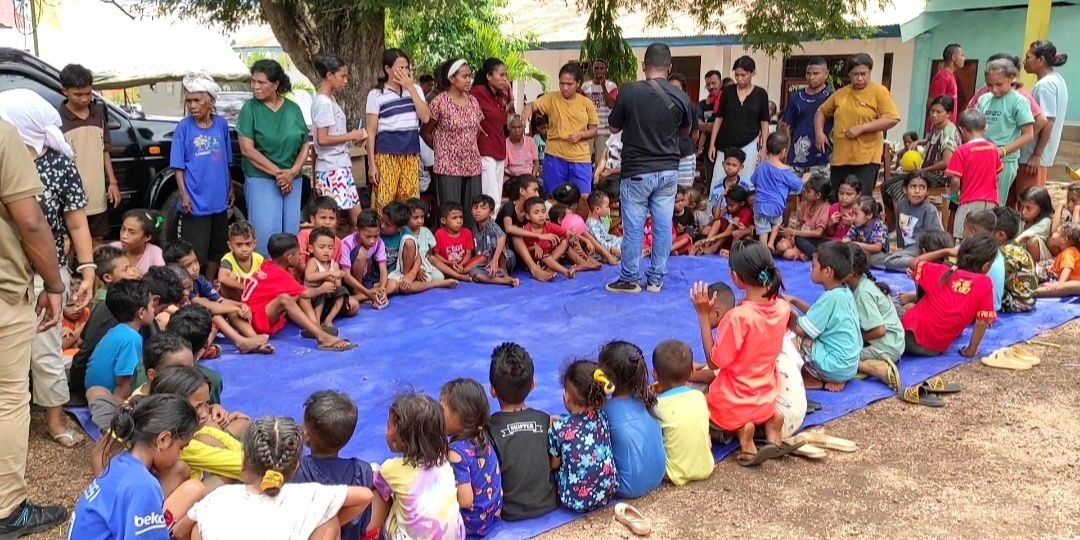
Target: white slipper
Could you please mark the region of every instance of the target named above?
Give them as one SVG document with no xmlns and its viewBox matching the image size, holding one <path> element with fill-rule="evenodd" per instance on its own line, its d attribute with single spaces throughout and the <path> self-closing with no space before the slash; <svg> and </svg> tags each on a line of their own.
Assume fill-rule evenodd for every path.
<svg viewBox="0 0 1080 540">
<path fill-rule="evenodd" d="M 829 450 L 833 450 L 848 453 L 855 452 L 858 448 L 855 442 L 845 439 L 829 435 L 822 431 L 807 431 L 795 435 L 794 439 L 797 441 L 804 441 L 806 444 Z"/>
<path fill-rule="evenodd" d="M 988 356 L 981 359 L 980 361 L 982 364 L 992 368 L 1022 371 L 1031 369 L 1034 366 L 1017 358 L 1006 350 L 1002 349 L 995 352 Z"/>
<path fill-rule="evenodd" d="M 804 444 L 791 452 L 795 455 L 809 459 L 817 460 L 818 459 L 824 459 L 827 455 L 826 449 L 810 444 Z M 792 445 L 798 442 L 795 437 L 789 437 L 782 440 L 786 444 Z"/>
<path fill-rule="evenodd" d="M 616 504 L 614 509 L 616 520 L 623 524 L 634 534 L 640 536 L 648 536 L 652 531 L 652 522 L 639 511 L 631 505 L 621 502 Z"/>
</svg>

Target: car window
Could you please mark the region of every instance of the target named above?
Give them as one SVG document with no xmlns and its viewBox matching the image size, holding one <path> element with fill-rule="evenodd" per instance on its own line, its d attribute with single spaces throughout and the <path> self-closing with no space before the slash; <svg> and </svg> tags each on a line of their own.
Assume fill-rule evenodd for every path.
<svg viewBox="0 0 1080 540">
<path fill-rule="evenodd" d="M 16 73 L 6 72 L 8 73 L 0 73 L 0 91 L 21 88 L 29 89 L 34 91 L 44 98 L 55 107 L 59 108 L 62 104 L 64 97 L 59 91 L 44 85 L 37 81 Z"/>
</svg>

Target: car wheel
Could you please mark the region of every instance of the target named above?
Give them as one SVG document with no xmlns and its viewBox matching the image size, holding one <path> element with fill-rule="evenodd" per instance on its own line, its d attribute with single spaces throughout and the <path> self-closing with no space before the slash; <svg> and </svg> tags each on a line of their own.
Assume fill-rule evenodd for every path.
<svg viewBox="0 0 1080 540">
<path fill-rule="evenodd" d="M 159 210 L 164 217 L 164 225 L 159 237 L 162 247 L 178 239 L 178 231 L 180 214 L 178 209 L 179 195 L 179 191 L 175 191 L 167 197 Z"/>
</svg>

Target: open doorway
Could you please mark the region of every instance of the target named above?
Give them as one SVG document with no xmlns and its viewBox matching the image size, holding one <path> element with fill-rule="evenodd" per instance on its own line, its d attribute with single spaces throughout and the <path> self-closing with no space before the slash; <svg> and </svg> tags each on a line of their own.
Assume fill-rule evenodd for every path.
<svg viewBox="0 0 1080 540">
<path fill-rule="evenodd" d="M 683 74 L 687 80 L 687 86 L 686 91 L 689 97 L 691 103 L 695 103 L 699 100 L 699 96 L 701 80 L 701 56 L 672 57 L 672 72 L 677 72 Z"/>
</svg>

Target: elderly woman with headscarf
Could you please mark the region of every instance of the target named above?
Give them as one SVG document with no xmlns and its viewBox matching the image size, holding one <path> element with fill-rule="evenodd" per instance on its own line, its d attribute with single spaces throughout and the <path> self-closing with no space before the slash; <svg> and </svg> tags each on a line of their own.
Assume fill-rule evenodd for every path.
<svg viewBox="0 0 1080 540">
<path fill-rule="evenodd" d="M 55 239 L 55 247 L 65 287 L 71 282 L 64 245 L 64 237 L 69 235 L 82 281 L 66 301 L 74 311 L 80 311 L 88 305 L 95 278 L 91 235 L 84 209 L 88 201 L 73 158 L 73 151 L 61 132 L 61 119 L 57 110 L 37 93 L 27 89 L 15 89 L 0 93 L 0 118 L 16 127 L 35 163 L 44 189 L 38 199 Z M 69 426 L 61 407 L 70 399 L 62 347 L 62 327 L 57 325 L 35 336 L 31 356 L 31 375 L 33 386 L 33 402 L 45 408 L 49 434 L 58 443 L 67 448 L 83 443 L 84 437 Z M 35 276 L 35 297 L 45 288 L 40 276 Z"/>
<path fill-rule="evenodd" d="M 229 168 L 232 156 L 228 122 L 221 116 L 212 113 L 220 87 L 206 75 L 195 75 L 184 78 L 185 101 L 190 115 L 179 122 L 173 135 L 170 159 L 170 165 L 174 170 L 179 197 L 178 206 L 180 213 L 178 237 L 191 244 L 205 275 L 216 280 L 219 259 L 226 253 L 228 236 L 228 209 L 232 204 L 234 196 Z"/>
</svg>

